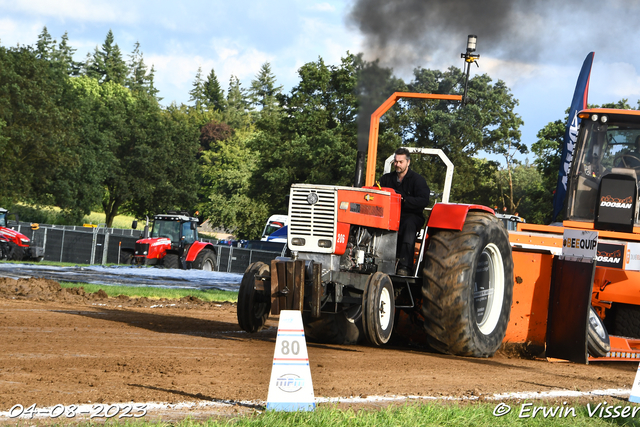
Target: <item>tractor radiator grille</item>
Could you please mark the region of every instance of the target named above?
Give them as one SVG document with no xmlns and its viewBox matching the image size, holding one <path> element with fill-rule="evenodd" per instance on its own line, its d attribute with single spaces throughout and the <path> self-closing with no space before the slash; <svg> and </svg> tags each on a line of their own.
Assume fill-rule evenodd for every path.
<svg viewBox="0 0 640 427">
<path fill-rule="evenodd" d="M 298 236 L 305 236 L 327 238 L 332 239 L 334 234 L 336 202 L 336 191 L 332 188 L 323 189 L 321 188 L 309 188 L 305 187 L 299 188 L 293 187 L 291 193 L 290 226 L 290 234 Z M 318 198 L 317 204 L 309 204 L 308 198 L 311 193 L 315 193 Z"/>
</svg>

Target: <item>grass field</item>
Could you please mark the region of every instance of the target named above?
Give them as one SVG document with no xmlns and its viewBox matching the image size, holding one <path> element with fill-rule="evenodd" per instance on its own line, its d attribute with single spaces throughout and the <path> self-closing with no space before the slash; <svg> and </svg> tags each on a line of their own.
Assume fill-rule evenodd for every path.
<svg viewBox="0 0 640 427">
<path fill-rule="evenodd" d="M 61 287 L 65 288 L 78 287 L 83 287 L 86 292 L 94 293 L 101 289 L 107 293 L 110 297 L 115 297 L 119 295 L 123 295 L 131 297 L 144 297 L 152 299 L 158 299 L 162 298 L 171 299 L 178 299 L 189 296 L 193 296 L 205 301 L 218 302 L 237 302 L 237 292 L 214 290 L 172 289 L 152 287 L 107 286 L 103 285 L 81 283 L 65 282 L 60 282 Z"/>
</svg>

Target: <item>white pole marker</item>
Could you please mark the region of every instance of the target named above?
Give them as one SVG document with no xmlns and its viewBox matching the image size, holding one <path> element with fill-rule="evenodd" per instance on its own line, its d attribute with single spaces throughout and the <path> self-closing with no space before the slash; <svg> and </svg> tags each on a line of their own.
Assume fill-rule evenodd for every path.
<svg viewBox="0 0 640 427">
<path fill-rule="evenodd" d="M 280 316 L 267 401 L 267 410 L 284 411 L 290 412 L 297 411 L 313 411 L 315 407 L 315 400 L 301 313 L 296 310 L 284 310 L 280 312 Z"/>
<path fill-rule="evenodd" d="M 640 365 L 639 365 L 634 381 L 630 395 L 629 400 L 630 402 L 639 403 L 640 403 Z"/>
</svg>

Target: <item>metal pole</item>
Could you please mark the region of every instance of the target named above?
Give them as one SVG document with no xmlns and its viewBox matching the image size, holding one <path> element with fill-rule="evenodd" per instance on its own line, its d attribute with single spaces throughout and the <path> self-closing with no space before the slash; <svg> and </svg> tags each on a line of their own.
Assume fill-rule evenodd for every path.
<svg viewBox="0 0 640 427">
<path fill-rule="evenodd" d="M 90 265 L 93 265 L 95 261 L 95 257 L 97 238 L 96 239 L 97 233 L 97 229 L 95 228 L 94 227 L 93 231 L 91 256 L 90 261 Z"/>
<path fill-rule="evenodd" d="M 63 257 L 64 243 L 65 233 L 66 229 L 64 228 L 63 227 L 62 239 L 61 243 L 60 256 L 60 262 L 62 262 Z"/>
<path fill-rule="evenodd" d="M 109 242 L 109 238 L 110 234 L 107 232 L 106 231 L 104 239 L 103 248 L 102 264 L 103 266 L 107 263 L 107 259 Z"/>
<path fill-rule="evenodd" d="M 227 271 L 228 273 L 231 272 L 232 255 L 233 253 L 233 245 L 231 245 L 230 248 Z"/>
</svg>

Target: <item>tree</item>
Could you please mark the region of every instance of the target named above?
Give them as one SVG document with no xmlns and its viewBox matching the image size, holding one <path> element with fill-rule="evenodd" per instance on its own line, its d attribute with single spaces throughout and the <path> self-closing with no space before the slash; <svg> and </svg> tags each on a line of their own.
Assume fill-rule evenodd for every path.
<svg viewBox="0 0 640 427">
<path fill-rule="evenodd" d="M 205 200 L 201 206 L 206 217 L 210 219 L 212 223 L 223 227 L 241 238 L 252 239 L 258 239 L 269 213 L 268 203 L 254 200 L 249 194 L 251 179 L 256 172 L 256 166 L 259 155 L 247 147 L 246 140 L 247 132 L 240 132 L 231 137 L 212 142 L 211 150 L 204 152 L 201 161 L 203 166 L 204 186 L 208 189 Z"/>
<path fill-rule="evenodd" d="M 79 188 L 92 179 L 90 175 L 86 181 L 75 182 L 78 177 L 69 177 L 78 167 L 81 157 L 73 125 L 74 119 L 72 108 L 77 102 L 66 75 L 59 69 L 40 57 L 43 53 L 28 47 L 11 49 L 0 48 L 0 135 L 0 174 L 4 183 L 0 188 L 0 201 L 7 202 L 25 201 L 33 203 L 57 204 L 67 210 L 86 209 L 91 202 L 90 197 L 77 199 Z M 65 176 L 71 179 L 65 182 Z"/>
<path fill-rule="evenodd" d="M 276 86 L 276 79 L 271 70 L 270 62 L 265 62 L 252 82 L 249 91 L 249 96 L 253 105 L 258 107 L 264 113 L 269 113 L 280 107 L 277 98 L 281 94 L 283 86 Z"/>
<path fill-rule="evenodd" d="M 237 129 L 242 128 L 247 128 L 250 122 L 248 114 L 251 108 L 250 101 L 245 89 L 241 87 L 239 79 L 233 75 L 230 78 L 229 87 L 227 94 L 226 107 L 224 112 L 225 122 Z"/>
<path fill-rule="evenodd" d="M 204 82 L 202 79 L 202 69 L 203 68 L 199 67 L 192 85 L 193 87 L 191 91 L 189 92 L 190 96 L 189 102 L 195 102 L 196 110 L 201 108 L 206 104 L 206 99 L 204 93 Z"/>
<path fill-rule="evenodd" d="M 114 35 L 110 29 L 100 50 L 97 46 L 88 66 L 87 73 L 88 76 L 96 79 L 102 83 L 111 82 L 119 84 L 125 84 L 127 75 L 127 66 L 125 62 L 122 58 L 121 52 L 117 44 L 114 43 Z"/>
<path fill-rule="evenodd" d="M 47 60 L 51 58 L 55 49 L 56 40 L 53 40 L 47 29 L 46 25 L 38 36 L 38 40 L 36 44 L 36 58 L 41 59 Z"/>
<path fill-rule="evenodd" d="M 52 53 L 52 62 L 63 69 L 66 74 L 70 76 L 76 76 L 80 74 L 81 64 L 73 60 L 73 56 L 76 51 L 77 50 L 69 46 L 68 41 L 68 35 L 66 31 L 62 37 L 57 49 Z"/>
<path fill-rule="evenodd" d="M 197 167 L 195 157 L 198 145 L 197 134 L 199 129 L 184 119 L 184 113 L 176 112 L 174 106 L 165 115 L 155 99 L 147 93 L 135 93 L 112 81 L 100 84 L 95 80 L 85 76 L 73 80 L 73 84 L 81 91 L 84 99 L 82 105 L 84 119 L 82 125 L 83 139 L 102 150 L 100 160 L 104 165 L 102 204 L 106 217 L 107 225 L 111 225 L 114 217 L 122 210 L 140 216 L 172 208 L 189 208 L 196 204 L 194 199 Z"/>
<path fill-rule="evenodd" d="M 212 68 L 206 80 L 203 85 L 202 90 L 202 94 L 206 105 L 208 109 L 215 109 L 220 111 L 224 111 L 225 107 L 224 91 L 222 90 L 216 75 L 213 68 Z"/>
<path fill-rule="evenodd" d="M 260 129 L 250 141 L 249 147 L 260 154 L 259 162 L 253 175 L 250 193 L 255 200 L 268 204 L 273 212 L 285 210 L 285 197 L 289 192 L 290 185 L 295 182 L 305 182 L 321 184 L 349 185 L 352 181 L 355 161 L 357 127 L 355 120 L 357 109 L 357 98 L 354 92 L 357 83 L 358 61 L 354 55 L 347 55 L 342 61 L 340 66 L 327 66 L 322 59 L 304 65 L 299 69 L 300 83 L 292 89 L 291 93 L 282 98 L 283 114 L 278 125 L 266 130 Z"/>
<path fill-rule="evenodd" d="M 134 43 L 134 49 L 129 56 L 128 70 L 128 74 L 126 82 L 126 86 L 134 92 L 144 92 L 154 97 L 155 97 L 159 91 L 154 87 L 154 70 L 153 66 L 150 71 L 144 62 L 144 61 L 139 42 Z M 162 98 L 155 98 L 159 100 Z"/>
</svg>

